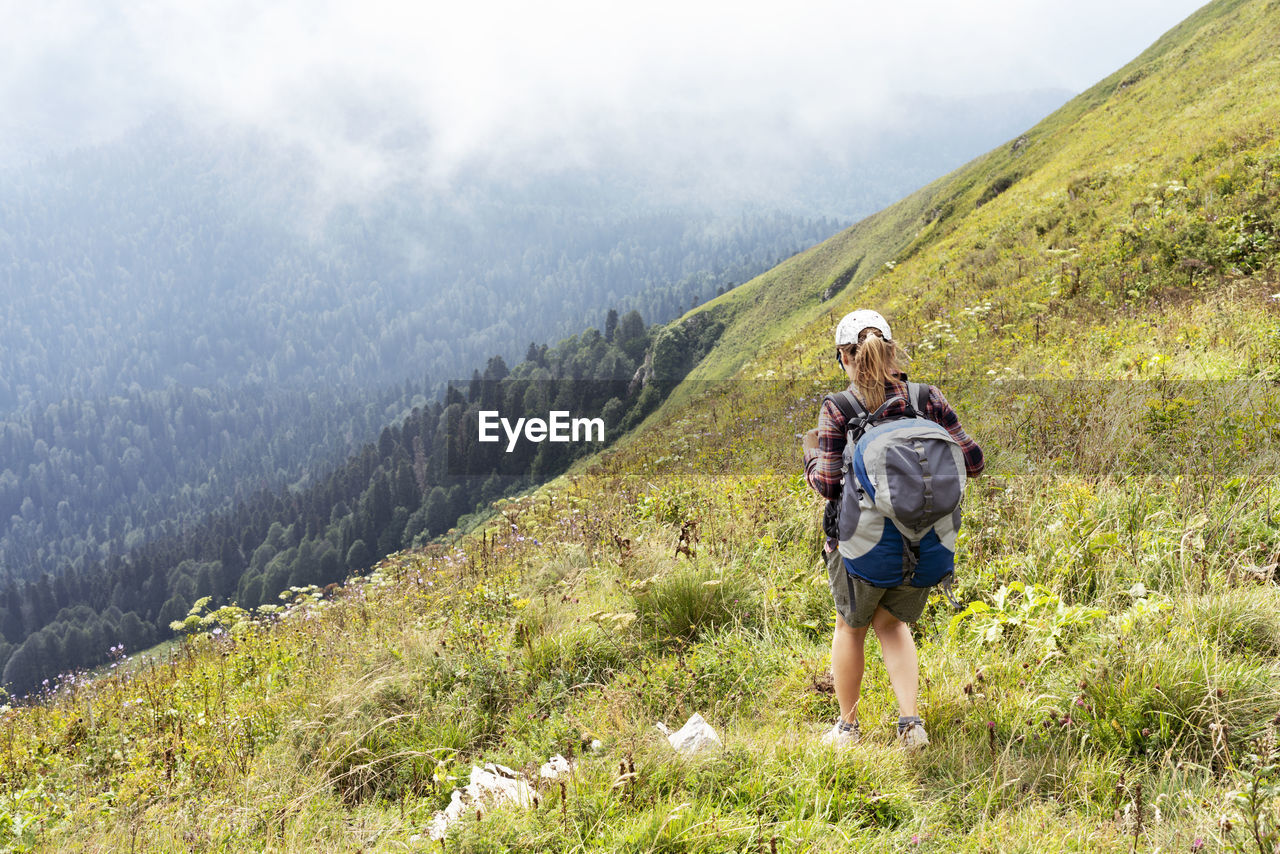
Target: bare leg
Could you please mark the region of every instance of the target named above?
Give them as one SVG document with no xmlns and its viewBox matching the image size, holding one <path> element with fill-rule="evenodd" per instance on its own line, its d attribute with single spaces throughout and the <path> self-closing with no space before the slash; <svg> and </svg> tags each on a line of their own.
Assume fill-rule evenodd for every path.
<svg viewBox="0 0 1280 854">
<path fill-rule="evenodd" d="M 917 700 L 918 696 L 918 663 L 916 649 L 909 625 L 900 621 L 882 607 L 876 607 L 871 623 L 881 647 L 882 655 L 892 688 L 897 699 L 901 716 L 918 716 Z M 835 685 L 839 696 L 839 680 Z M 843 697 L 841 703 L 843 709 Z"/>
<path fill-rule="evenodd" d="M 865 664 L 864 647 L 867 628 L 850 628 L 838 614 L 832 643 L 831 664 L 835 691 L 840 707 L 842 719 L 849 723 L 856 722 L 858 703 Z"/>
</svg>

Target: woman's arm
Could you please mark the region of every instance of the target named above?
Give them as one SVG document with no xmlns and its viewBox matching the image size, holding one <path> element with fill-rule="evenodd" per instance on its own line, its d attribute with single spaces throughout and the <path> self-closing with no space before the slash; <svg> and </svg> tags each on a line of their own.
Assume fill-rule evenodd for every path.
<svg viewBox="0 0 1280 854">
<path fill-rule="evenodd" d="M 844 419 L 836 406 L 829 400 L 825 400 L 820 410 L 816 431 L 817 443 L 806 442 L 804 457 L 804 470 L 806 479 L 810 486 L 824 498 L 833 499 L 840 496 L 842 479 L 842 457 L 845 444 Z"/>
<path fill-rule="evenodd" d="M 958 416 L 941 391 L 936 386 L 930 386 L 927 417 L 944 427 L 958 443 L 964 456 L 967 476 L 973 477 L 981 473 L 985 467 L 984 455 L 980 446 L 962 428 Z"/>
</svg>

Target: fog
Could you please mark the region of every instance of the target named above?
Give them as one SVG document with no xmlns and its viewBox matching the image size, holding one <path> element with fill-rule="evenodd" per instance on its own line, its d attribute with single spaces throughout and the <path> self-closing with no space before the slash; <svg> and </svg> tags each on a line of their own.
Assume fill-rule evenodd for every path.
<svg viewBox="0 0 1280 854">
<path fill-rule="evenodd" d="M 968 98 L 986 105 L 1038 96 L 1045 112 L 1130 60 L 1199 5 L 1195 0 L 1086 0 L 1070 4 L 1040 0 L 1000 0 L 979 5 L 925 0 L 895 5 L 811 0 L 790 5 L 662 0 L 637 5 L 557 0 L 550 2 L 425 3 L 286 0 L 269 4 L 246 2 L 78 0 L 26 3 L 9 0 L 0 41 L 0 158 L 12 166 L 64 149 L 112 141 L 155 114 L 174 114 L 212 134 L 252 133 L 317 166 L 318 180 L 333 192 L 370 192 L 407 179 L 445 187 L 470 168 L 516 173 L 600 166 L 612 159 L 649 161 L 669 175 L 749 184 L 805 157 L 847 166 L 869 151 L 919 133 L 920 106 Z"/>
</svg>

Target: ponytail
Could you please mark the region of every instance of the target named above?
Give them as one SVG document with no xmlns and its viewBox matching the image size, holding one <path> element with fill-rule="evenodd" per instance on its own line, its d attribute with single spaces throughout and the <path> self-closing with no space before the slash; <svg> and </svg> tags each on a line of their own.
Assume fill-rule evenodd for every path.
<svg viewBox="0 0 1280 854">
<path fill-rule="evenodd" d="M 895 342 L 884 340 L 875 330 L 869 330 L 858 345 L 845 345 L 841 349 L 847 359 L 853 357 L 854 385 L 867 409 L 873 412 L 883 404 L 886 396 L 885 387 L 886 382 L 897 379 L 901 371 L 902 351 Z"/>
</svg>

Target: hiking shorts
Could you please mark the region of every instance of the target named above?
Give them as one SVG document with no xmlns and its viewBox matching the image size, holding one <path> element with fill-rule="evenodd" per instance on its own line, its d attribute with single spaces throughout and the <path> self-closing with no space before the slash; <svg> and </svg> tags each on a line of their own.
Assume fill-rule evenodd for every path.
<svg viewBox="0 0 1280 854">
<path fill-rule="evenodd" d="M 849 574 L 837 549 L 833 549 L 826 556 L 831 591 L 837 612 L 847 625 L 853 628 L 861 628 L 869 626 L 877 606 L 881 606 L 893 616 L 902 622 L 913 623 L 920 619 L 928 600 L 930 589 L 906 585 L 890 588 L 875 587 Z"/>
</svg>

